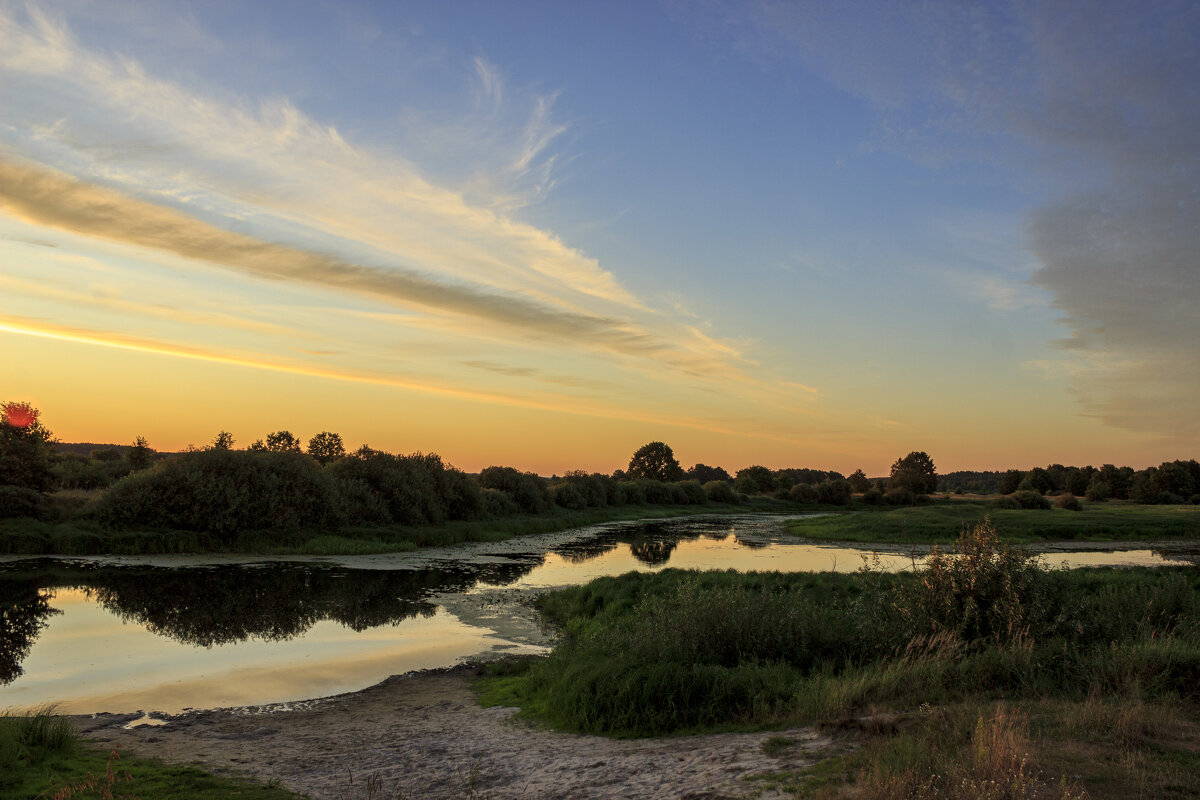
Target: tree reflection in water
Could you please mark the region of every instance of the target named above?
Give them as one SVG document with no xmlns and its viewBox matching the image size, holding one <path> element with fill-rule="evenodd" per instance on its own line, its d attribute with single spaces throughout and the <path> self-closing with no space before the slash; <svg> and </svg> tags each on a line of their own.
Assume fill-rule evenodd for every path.
<svg viewBox="0 0 1200 800">
<path fill-rule="evenodd" d="M 175 568 L 141 566 L 115 567 L 76 562 L 37 560 L 0 566 L 0 684 L 12 682 L 23 673 L 21 665 L 50 615 L 61 612 L 49 606 L 54 589 L 82 589 L 88 597 L 124 620 L 183 643 L 205 648 L 249 640 L 282 641 L 302 635 L 319 621 L 331 620 L 357 631 L 435 614 L 436 606 L 428 600 L 431 595 L 467 591 L 480 580 L 503 585 L 518 580 L 543 561 L 541 557 L 475 566 L 458 565 L 443 569 L 366 570 L 283 563 Z"/>
<path fill-rule="evenodd" d="M 516 581 L 544 562 L 545 552 L 534 552 L 481 562 L 449 561 L 442 567 L 418 569 L 358 569 L 299 562 L 280 562 L 198 567 L 110 566 L 88 561 L 33 559 L 0 563 L 0 684 L 12 682 L 23 673 L 21 665 L 50 616 L 59 612 L 50 605 L 55 589 L 83 589 L 87 596 L 122 619 L 183 643 L 206 648 L 249 640 L 282 641 L 302 635 L 318 622 L 328 620 L 358 631 L 434 614 L 437 607 L 428 599 L 434 595 L 466 592 L 480 582 L 502 586 Z M 634 558 L 653 567 L 667 563 L 679 542 L 706 538 L 724 542 L 733 528 L 729 520 L 695 519 L 628 523 L 600 529 L 595 536 L 554 550 L 572 564 L 594 559 L 626 544 Z"/>
<path fill-rule="evenodd" d="M 50 616 L 60 612 L 49 605 L 50 593 L 31 580 L 0 581 L 0 685 L 11 682 L 24 673 L 21 663 L 28 654 L 37 636 L 46 625 Z"/>
</svg>

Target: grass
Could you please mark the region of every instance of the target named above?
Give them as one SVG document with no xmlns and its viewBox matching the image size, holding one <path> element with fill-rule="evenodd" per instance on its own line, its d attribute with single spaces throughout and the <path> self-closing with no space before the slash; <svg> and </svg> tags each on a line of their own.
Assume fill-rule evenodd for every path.
<svg viewBox="0 0 1200 800">
<path fill-rule="evenodd" d="M 51 707 L 20 715 L 0 717 L 0 796 L 17 800 L 43 798 L 54 800 L 135 798 L 170 800 L 235 798 L 239 800 L 294 800 L 302 796 L 281 788 L 229 777 L 219 777 L 197 767 L 170 765 L 154 760 L 129 757 L 115 750 L 102 750 L 79 739 L 67 720 L 54 715 Z"/>
<path fill-rule="evenodd" d="M 1056 508 L 1045 510 L 992 508 L 986 500 L 934 500 L 927 504 L 898 507 L 858 506 L 855 513 L 828 516 L 791 522 L 788 528 L 796 535 L 817 540 L 898 544 L 953 544 L 964 528 L 971 528 L 989 518 L 1010 543 L 1072 540 L 1107 541 L 1149 541 L 1179 539 L 1200 539 L 1200 506 L 1148 506 L 1116 501 L 1101 503 L 1084 502 L 1082 512 Z"/>
<path fill-rule="evenodd" d="M 799 797 L 1036 798 L 1193 796 L 1200 788 L 1200 576 L 1192 568 L 1053 570 L 1031 554 L 1003 545 L 989 523 L 963 533 L 953 555 L 935 553 L 917 573 L 889 574 L 864 569 L 855 575 L 663 571 L 608 578 L 543 596 L 542 610 L 565 634 L 547 658 L 510 663 L 480 680 L 481 701 L 521 706 L 523 715 L 560 729 L 622 737 L 816 724 L 858 738 L 862 747 L 819 773 L 775 774 L 776 786 Z M 1102 771 L 1080 766 L 1088 757 L 1121 773 L 1112 792 Z M 763 746 L 780 755 L 792 746 L 784 737 L 771 737 Z M 1172 709 L 1160 726 L 1142 719 Z"/>
<path fill-rule="evenodd" d="M 110 531 L 84 518 L 52 522 L 23 518 L 0 520 L 0 552 L 25 555 L 133 555 L 175 553 L 242 553 L 262 555 L 353 555 L 412 551 L 424 547 L 452 545 L 457 543 L 499 541 L 524 535 L 553 532 L 605 522 L 635 519 L 657 519 L 686 516 L 761 513 L 785 513 L 797 509 L 793 504 L 759 497 L 743 506 L 717 503 L 679 506 L 622 506 L 576 511 L 558 509 L 543 515 L 522 515 L 495 520 L 452 521 L 436 526 L 405 526 L 399 525 L 348 527 L 334 530 L 264 531 L 243 531 L 227 538 L 185 530 Z"/>
<path fill-rule="evenodd" d="M 1200 715 L 1194 705 L 1149 704 L 1135 697 L 1089 698 L 1083 700 L 1037 699 L 1013 703 L 1002 700 L 978 699 L 912 710 L 902 717 L 897 731 L 838 733 L 849 752 L 797 769 L 770 771 L 749 778 L 753 784 L 778 790 L 786 796 L 818 800 L 908 798 L 915 800 L 974 800 L 978 799 L 1031 800 L 1038 798 L 1112 800 L 1131 798 L 1191 798 L 1200 795 Z"/>
</svg>

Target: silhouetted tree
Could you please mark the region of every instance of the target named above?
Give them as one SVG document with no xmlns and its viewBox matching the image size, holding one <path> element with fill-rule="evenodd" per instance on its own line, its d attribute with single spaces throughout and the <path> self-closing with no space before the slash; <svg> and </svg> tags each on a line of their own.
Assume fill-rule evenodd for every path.
<svg viewBox="0 0 1200 800">
<path fill-rule="evenodd" d="M 1024 471 L 1017 469 L 1010 469 L 1005 472 L 1001 480 L 1000 489 L 1000 493 L 1006 495 L 1011 494 L 1018 490 L 1025 475 Z"/>
<path fill-rule="evenodd" d="M 870 487 L 870 482 L 865 473 L 862 469 L 858 469 L 848 477 L 848 481 L 854 493 L 865 493 Z"/>
<path fill-rule="evenodd" d="M 301 453 L 301 441 L 288 431 L 282 430 L 271 433 L 266 437 L 265 449 L 274 452 L 286 452 Z"/>
<path fill-rule="evenodd" d="M 39 492 L 50 491 L 55 484 L 51 470 L 53 437 L 51 433 L 39 420 L 39 411 L 26 402 L 11 402 L 0 405 L 0 486 L 8 485 Z"/>
<path fill-rule="evenodd" d="M 937 472 L 932 460 L 924 451 L 913 451 L 892 465 L 890 478 L 888 483 L 890 489 L 906 489 L 918 495 L 927 494 L 937 489 Z"/>
<path fill-rule="evenodd" d="M 775 476 L 769 468 L 758 464 L 738 470 L 736 474 L 735 487 L 739 492 L 747 494 L 768 493 L 773 491 L 776 487 Z"/>
<path fill-rule="evenodd" d="M 151 455 L 153 451 L 149 448 L 147 440 L 143 437 L 139 436 L 134 441 L 127 455 L 131 471 L 138 471 L 149 467 L 151 459 Z"/>
<path fill-rule="evenodd" d="M 721 481 L 732 482 L 733 478 L 728 472 L 719 466 L 715 467 L 710 466 L 700 463 L 698 463 L 686 471 L 685 476 L 689 479 L 696 480 L 702 484 L 706 484 L 711 481 Z"/>
<path fill-rule="evenodd" d="M 231 433 L 221 430 L 216 436 L 210 445 L 208 449 L 226 451 L 233 449 L 233 445 L 235 441 Z"/>
<path fill-rule="evenodd" d="M 633 454 L 627 470 L 627 475 L 632 479 L 642 478 L 666 482 L 677 481 L 683 479 L 683 471 L 679 463 L 675 458 L 672 449 L 663 442 L 654 441 L 642 446 Z"/>
<path fill-rule="evenodd" d="M 324 431 L 315 435 L 309 440 L 306 453 L 323 465 L 328 463 L 345 455 L 345 450 L 340 434 Z"/>
</svg>

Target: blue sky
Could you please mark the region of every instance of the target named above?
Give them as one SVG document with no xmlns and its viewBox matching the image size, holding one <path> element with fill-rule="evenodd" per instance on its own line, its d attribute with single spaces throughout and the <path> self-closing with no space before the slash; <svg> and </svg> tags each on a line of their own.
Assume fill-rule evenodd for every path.
<svg viewBox="0 0 1200 800">
<path fill-rule="evenodd" d="M 122 440 L 140 434 L 168 449 L 228 428 L 244 443 L 281 427 L 303 435 L 340 426 L 347 438 L 394 450 L 436 450 L 467 469 L 502 462 L 547 472 L 580 467 L 610 471 L 649 438 L 672 442 L 684 463 L 802 465 L 879 473 L 910 449 L 928 450 L 941 468 L 1000 468 L 1053 462 L 1144 464 L 1195 455 L 1200 367 L 1196 214 L 1200 13 L 1192 4 L 708 3 L 0 3 L 0 159 L 5 187 L 0 199 L 0 340 L 13 356 L 0 373 L 6 398 L 35 400 L 61 437 Z M 97 396 L 84 403 L 60 373 L 89 378 Z"/>
</svg>

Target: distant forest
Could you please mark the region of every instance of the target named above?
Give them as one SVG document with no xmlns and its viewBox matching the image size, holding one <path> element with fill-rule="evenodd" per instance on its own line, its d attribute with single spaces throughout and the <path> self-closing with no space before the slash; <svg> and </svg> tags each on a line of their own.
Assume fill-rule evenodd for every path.
<svg viewBox="0 0 1200 800">
<path fill-rule="evenodd" d="M 234 531 L 382 525 L 435 525 L 454 520 L 482 520 L 611 506 L 733 504 L 764 496 L 797 504 L 847 505 L 855 495 L 865 504 L 910 504 L 933 492 L 1006 495 L 1022 507 L 1047 507 L 1046 495 L 1129 500 L 1140 503 L 1200 503 L 1200 465 L 1195 460 L 1167 462 L 1141 471 L 1112 465 L 1076 467 L 1057 464 L 1025 471 L 937 473 L 932 459 L 925 452 L 912 452 L 895 462 L 888 477 L 869 479 L 861 469 L 847 477 L 833 470 L 748 466 L 734 472 L 700 463 L 684 470 L 667 444 L 653 441 L 636 450 L 626 467 L 607 474 L 578 470 L 547 477 L 496 464 L 471 475 L 448 465 L 435 453 L 392 454 L 363 446 L 348 453 L 338 433 L 323 431 L 304 442 L 287 431 L 276 431 L 240 450 L 231 434 L 221 430 L 206 447 L 171 454 L 155 452 L 142 437 L 128 445 L 63 444 L 41 423 L 37 410 L 22 402 L 0 405 L 0 516 L 51 519 L 81 515 L 113 530 L 174 529 L 224 534 Z"/>
</svg>

